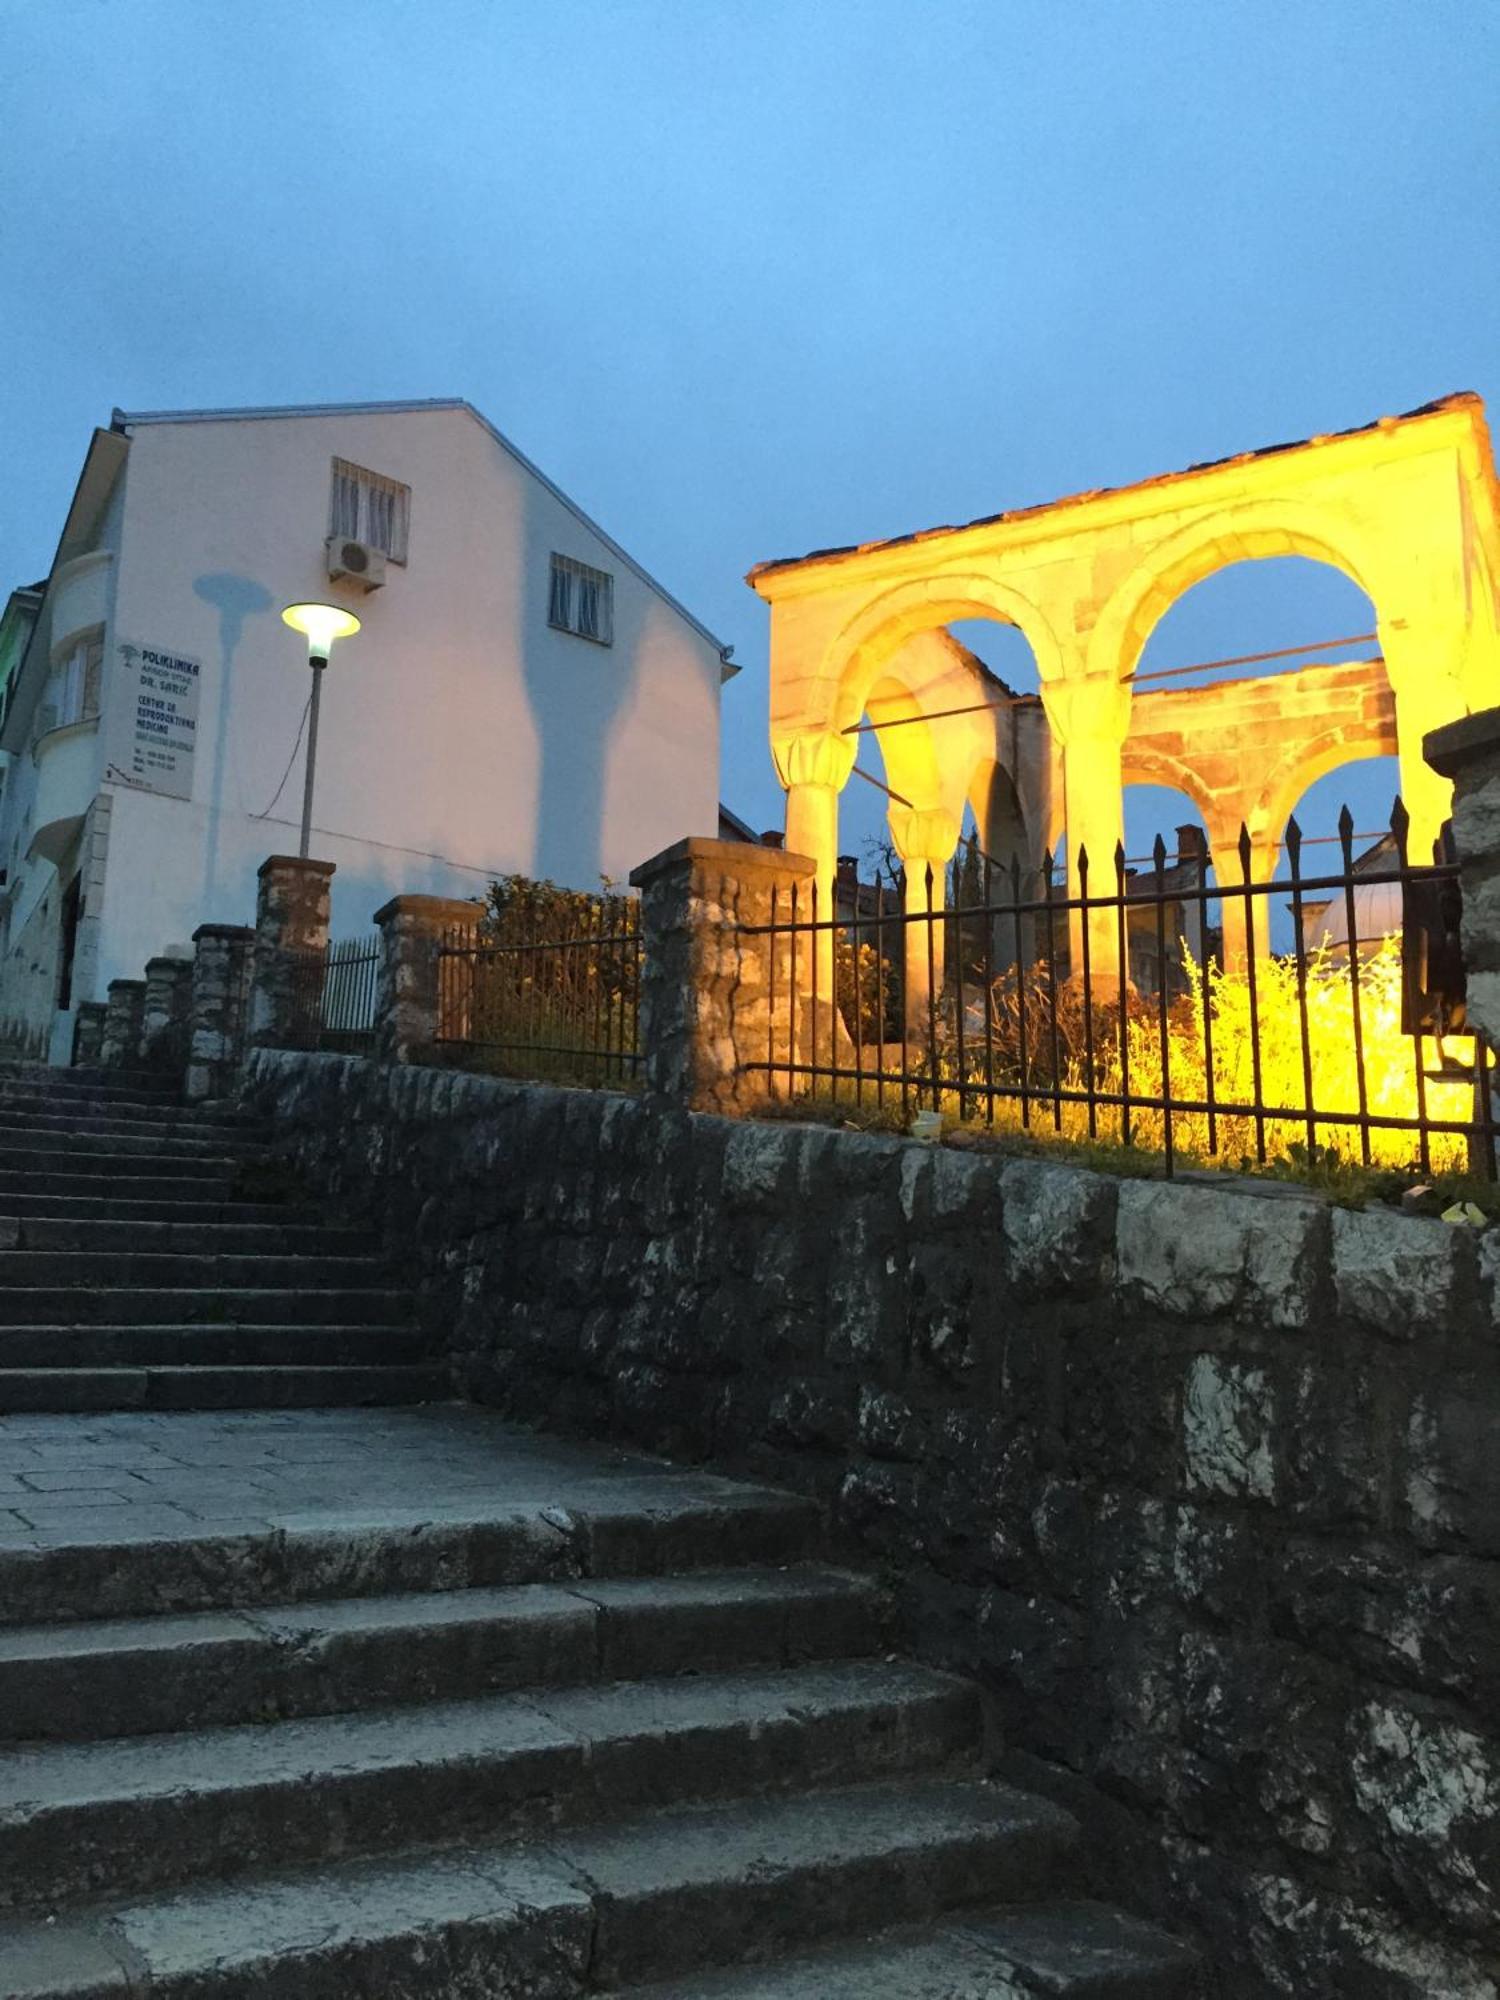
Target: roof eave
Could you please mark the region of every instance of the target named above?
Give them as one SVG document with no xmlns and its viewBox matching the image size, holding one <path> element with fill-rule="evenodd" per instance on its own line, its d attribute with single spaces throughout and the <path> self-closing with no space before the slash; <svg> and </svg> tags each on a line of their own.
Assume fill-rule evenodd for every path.
<svg viewBox="0 0 1500 2000">
<path fill-rule="evenodd" d="M 195 422 L 231 422 L 360 415 L 462 412 L 476 422 L 627 568 L 718 652 L 722 664 L 721 684 L 739 670 L 729 664 L 733 649 L 702 624 L 669 590 L 592 519 L 581 507 L 466 398 L 431 398 L 353 403 L 137 412 L 113 410 L 110 429 L 119 432 L 139 426 Z"/>
</svg>

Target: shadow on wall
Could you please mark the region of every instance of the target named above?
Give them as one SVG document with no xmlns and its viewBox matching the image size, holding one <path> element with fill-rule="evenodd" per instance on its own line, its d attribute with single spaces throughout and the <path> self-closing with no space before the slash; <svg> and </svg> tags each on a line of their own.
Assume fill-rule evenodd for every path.
<svg viewBox="0 0 1500 2000">
<path fill-rule="evenodd" d="M 607 646 L 548 627 L 552 541 L 528 504 L 522 540 L 523 582 L 519 639 L 528 700 L 537 732 L 539 761 L 533 873 L 583 890 L 596 889 L 605 867 L 603 843 L 605 796 L 611 740 L 623 712 L 629 709 L 639 671 L 638 650 L 642 642 L 642 613 L 631 601 L 635 593 L 615 589 L 613 643 Z M 572 553 L 566 545 L 555 552 Z"/>
<path fill-rule="evenodd" d="M 219 648 L 216 725 L 209 793 L 203 876 L 199 896 L 199 909 L 213 910 L 219 891 L 219 838 L 226 773 L 226 751 L 233 698 L 232 667 L 247 619 L 269 612 L 275 602 L 270 592 L 259 582 L 233 572 L 213 572 L 194 579 L 193 594 L 219 613 Z"/>
</svg>

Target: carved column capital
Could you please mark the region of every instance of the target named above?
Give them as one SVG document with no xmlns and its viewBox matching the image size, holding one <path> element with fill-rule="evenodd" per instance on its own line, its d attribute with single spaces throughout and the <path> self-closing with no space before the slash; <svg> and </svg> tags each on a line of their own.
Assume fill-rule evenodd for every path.
<svg viewBox="0 0 1500 2000">
<path fill-rule="evenodd" d="M 831 730 L 807 730 L 780 734 L 773 737 L 772 750 L 779 778 L 786 790 L 798 785 L 819 785 L 839 792 L 847 781 L 854 763 L 857 744 L 855 737 Z"/>
<path fill-rule="evenodd" d="M 905 863 L 927 863 L 936 869 L 945 867 L 956 849 L 961 829 L 956 816 L 945 808 L 910 808 L 893 806 L 888 814 L 892 838 L 898 854 Z"/>
<path fill-rule="evenodd" d="M 1065 747 L 1090 740 L 1122 744 L 1129 730 L 1131 694 L 1130 682 L 1113 673 L 1090 673 L 1043 681 L 1040 692 L 1047 719 L 1055 738 Z"/>
</svg>

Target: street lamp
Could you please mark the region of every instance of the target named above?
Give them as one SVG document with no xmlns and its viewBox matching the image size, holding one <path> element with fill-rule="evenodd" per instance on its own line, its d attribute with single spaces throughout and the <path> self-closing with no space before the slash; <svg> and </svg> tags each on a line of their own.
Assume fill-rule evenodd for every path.
<svg viewBox="0 0 1500 2000">
<path fill-rule="evenodd" d="M 312 685 L 309 707 L 304 792 L 299 854 L 304 860 L 309 856 L 321 681 L 334 640 L 351 636 L 359 631 L 362 621 L 348 609 L 323 603 L 306 602 L 289 605 L 281 614 L 284 623 L 307 636 Z"/>
</svg>

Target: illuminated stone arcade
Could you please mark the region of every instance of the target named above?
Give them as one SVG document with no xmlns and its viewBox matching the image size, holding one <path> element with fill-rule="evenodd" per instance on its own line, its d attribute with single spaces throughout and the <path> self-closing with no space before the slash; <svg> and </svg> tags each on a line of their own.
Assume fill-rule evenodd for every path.
<svg viewBox="0 0 1500 2000">
<path fill-rule="evenodd" d="M 892 540 L 757 565 L 748 580 L 771 607 L 770 744 L 786 797 L 786 847 L 816 860 L 823 908 L 832 908 L 840 796 L 853 768 L 861 723 L 876 726 L 892 799 L 889 833 L 906 869 L 908 907 L 923 905 L 928 864 L 940 884 L 971 806 L 986 853 L 1031 868 L 1065 839 L 1072 895 L 1080 848 L 1091 856 L 1095 894 L 1123 836 L 1122 790 L 1130 782 L 1173 786 L 1201 811 L 1214 853 L 1233 855 L 1242 822 L 1251 833 L 1251 880 L 1272 879 L 1288 814 L 1309 783 L 1361 756 L 1397 754 L 1414 855 L 1425 854 L 1449 811 L 1450 787 L 1421 757 L 1422 736 L 1446 722 L 1500 702 L 1500 502 L 1482 400 L 1464 393 L 1358 430 L 1250 453 L 1143 482 Z M 1244 559 L 1303 555 L 1339 569 L 1366 593 L 1378 617 L 1374 656 L 1215 685 L 1135 691 L 1131 681 L 1151 630 L 1175 601 L 1204 577 Z M 979 618 L 1019 627 L 1036 659 L 1041 697 L 1015 701 L 945 627 Z M 1118 966 L 1115 916 L 1104 911 L 1090 918 L 1091 963 L 1106 975 Z M 1225 960 L 1244 954 L 1243 925 L 1225 899 Z M 924 1002 L 926 942 L 910 972 L 908 1009 Z M 1238 882 L 1238 859 L 1219 879 Z"/>
</svg>

